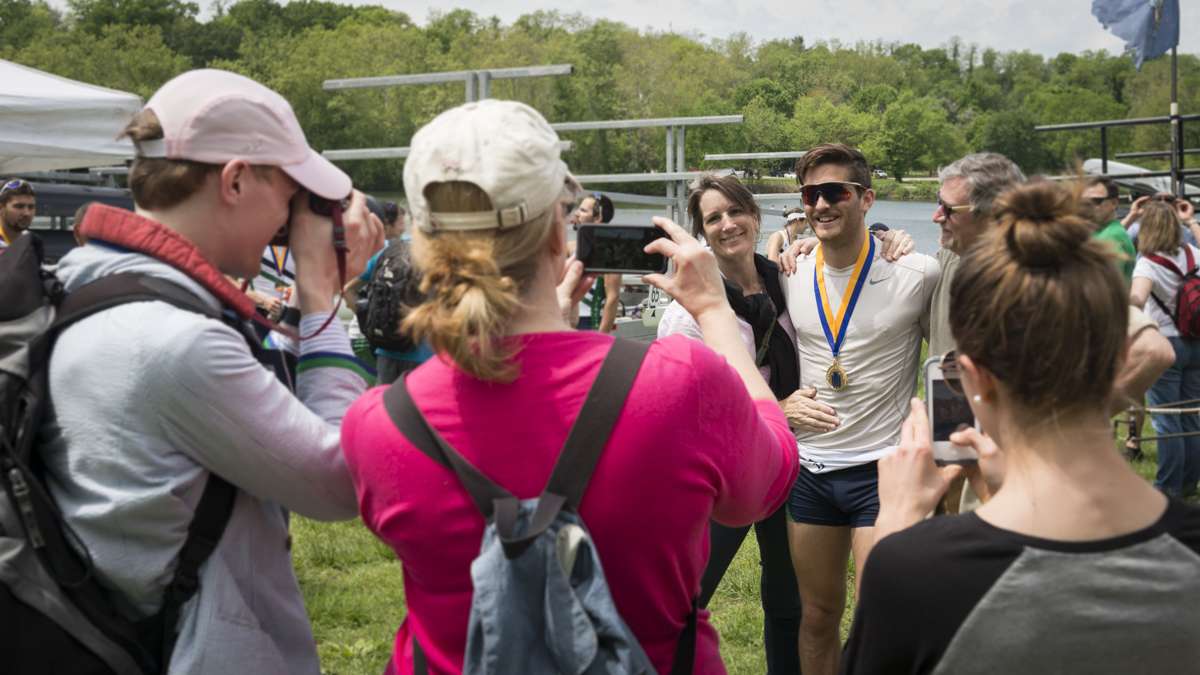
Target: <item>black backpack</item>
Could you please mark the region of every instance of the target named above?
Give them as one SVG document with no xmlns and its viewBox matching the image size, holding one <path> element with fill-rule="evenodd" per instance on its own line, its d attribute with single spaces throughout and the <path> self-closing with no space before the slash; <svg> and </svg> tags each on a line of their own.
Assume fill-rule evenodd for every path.
<svg viewBox="0 0 1200 675">
<path fill-rule="evenodd" d="M 408 352 L 416 348 L 411 338 L 399 331 L 399 325 L 407 313 L 408 309 L 423 302 L 424 297 L 419 290 L 420 274 L 413 268 L 408 243 L 397 239 L 391 241 L 381 254 L 364 292 L 365 299 L 361 300 L 357 312 L 360 328 L 370 344 L 375 348 L 396 352 Z"/>
<path fill-rule="evenodd" d="M 0 506 L 0 665 L 0 670 L 10 675 L 42 674 L 149 674 L 165 672 L 173 651 L 181 606 L 197 592 L 199 568 L 215 548 L 231 515 L 237 488 L 211 473 L 158 614 L 134 623 L 117 612 L 107 590 L 96 581 L 89 553 L 65 521 L 47 489 L 45 473 L 35 440 L 48 407 L 48 365 L 52 344 L 59 331 L 82 318 L 123 303 L 158 300 L 223 321 L 223 317 L 182 288 L 160 279 L 136 274 L 106 276 L 67 295 L 56 277 L 42 268 L 42 245 L 34 235 L 27 233 L 0 255 L 0 285 L 6 298 L 0 305 Z"/>
</svg>

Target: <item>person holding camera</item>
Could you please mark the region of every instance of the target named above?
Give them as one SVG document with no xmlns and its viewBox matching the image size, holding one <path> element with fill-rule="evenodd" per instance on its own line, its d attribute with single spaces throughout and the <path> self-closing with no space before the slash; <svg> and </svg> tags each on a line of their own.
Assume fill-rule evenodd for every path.
<svg viewBox="0 0 1200 675">
<path fill-rule="evenodd" d="M 959 468 L 935 466 L 929 424 L 922 402 L 913 398 L 898 450 L 879 461 L 880 508 L 874 545 L 863 573 L 862 590 L 843 660 L 842 673 L 1075 673 L 1192 672 L 1200 659 L 1200 509 L 1162 495 L 1136 474 L 1114 449 L 1108 408 L 1126 344 L 1127 291 L 1111 248 L 1092 238 L 1093 225 L 1078 211 L 1077 195 L 1048 181 L 1019 186 L 999 197 L 992 227 L 963 257 L 950 290 L 950 323 L 957 350 L 949 362 L 980 426 L 951 435 L 951 442 L 974 447 L 993 497 L 972 513 L 925 519 Z"/>
<path fill-rule="evenodd" d="M 488 99 L 444 112 L 416 133 L 403 175 L 415 228 L 414 256 L 429 296 L 403 323 L 416 339 L 428 340 L 439 355 L 406 375 L 403 385 L 431 428 L 481 473 L 522 500 L 540 494 L 615 338 L 598 332 L 572 330 L 568 316 L 595 278 L 584 275 L 582 262 L 567 258 L 566 224 L 579 188 L 560 157 L 559 139 L 540 113 L 521 103 Z M 698 323 L 704 343 L 674 335 L 650 344 L 578 508 L 599 556 L 615 606 L 658 673 L 670 673 L 687 625 L 694 625 L 694 673 L 724 673 L 716 634 L 705 611 L 694 609 L 708 553 L 708 523 L 713 518 L 736 527 L 760 520 L 781 506 L 798 468 L 795 443 L 773 395 L 742 342 L 713 256 L 677 225 L 659 217 L 654 222 L 668 234 L 645 248 L 675 260 L 675 275 L 648 274 L 646 281 L 675 296 Z M 389 673 L 412 673 L 417 645 L 428 673 L 461 673 L 472 597 L 472 559 L 478 554 L 485 520 L 454 473 L 419 450 L 393 423 L 384 400 L 387 389 L 376 387 L 351 407 L 343 426 L 343 444 L 366 526 L 395 551 L 403 566 L 408 614 L 397 635 Z"/>
<path fill-rule="evenodd" d="M 173 674 L 220 675 L 236 672 L 288 675 L 320 673 L 315 643 L 292 566 L 285 509 L 321 521 L 349 519 L 356 514 L 353 487 L 340 450 L 338 424 L 347 406 L 366 389 L 366 376 L 339 321 L 330 321 L 340 284 L 333 221 L 310 211 L 310 193 L 330 204 L 344 199 L 344 273 L 355 275 L 382 240 L 382 225 L 368 214 L 349 177 L 310 148 L 289 104 L 275 92 L 248 78 L 216 69 L 185 72 L 162 86 L 124 130 L 137 150 L 129 177 L 135 212 L 93 203 L 77 228 L 88 242 L 63 257 L 56 272 L 71 294 L 122 273 L 139 273 L 145 288 L 189 298 L 190 311 L 175 301 L 134 301 L 102 310 L 66 328 L 55 342 L 48 367 L 52 413 L 44 424 L 39 448 L 55 501 L 94 564 L 94 574 L 128 620 L 157 616 L 190 526 L 213 485 L 229 484 L 230 511 L 212 553 L 198 569 L 198 591 L 181 610 L 176 625 L 164 626 L 174 644 L 161 668 Z M 288 225 L 300 318 L 299 371 L 295 396 L 260 361 L 250 321 L 262 321 L 250 299 L 224 275 L 246 278 L 258 275 L 261 252 Z"/>
</svg>

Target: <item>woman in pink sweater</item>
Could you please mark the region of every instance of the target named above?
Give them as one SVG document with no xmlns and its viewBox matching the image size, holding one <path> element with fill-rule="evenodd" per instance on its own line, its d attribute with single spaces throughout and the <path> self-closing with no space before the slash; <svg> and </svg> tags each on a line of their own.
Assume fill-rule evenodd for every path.
<svg viewBox="0 0 1200 675">
<path fill-rule="evenodd" d="M 521 499 L 539 495 L 613 339 L 600 333 L 573 331 L 564 315 L 591 285 L 579 262 L 567 262 L 564 222 L 577 185 L 559 156 L 558 138 L 538 112 L 520 103 L 489 100 L 448 110 L 415 134 L 404 177 L 416 226 L 414 258 L 423 271 L 429 301 L 413 310 L 403 326 L 418 340 L 427 340 L 439 355 L 407 375 L 407 387 L 426 420 L 477 469 Z M 651 345 L 578 509 L 595 542 L 616 607 L 659 672 L 669 672 L 709 555 L 708 520 L 735 526 L 753 523 L 779 508 L 797 474 L 797 450 L 781 410 L 743 345 L 712 256 L 673 222 L 655 219 L 669 235 L 649 248 L 674 258 L 674 276 L 652 275 L 646 279 L 678 299 L 699 323 L 705 344 L 678 335 Z M 430 673 L 457 673 L 462 669 L 472 591 L 470 564 L 479 551 L 485 521 L 454 474 L 415 448 L 393 424 L 383 404 L 383 388 L 373 389 L 354 405 L 343 422 L 343 447 L 356 485 L 362 518 L 369 528 L 396 552 L 403 566 L 408 615 L 397 633 L 390 673 L 413 673 L 413 637 L 420 643 Z M 716 633 L 700 611 L 694 673 L 723 674 Z"/>
</svg>

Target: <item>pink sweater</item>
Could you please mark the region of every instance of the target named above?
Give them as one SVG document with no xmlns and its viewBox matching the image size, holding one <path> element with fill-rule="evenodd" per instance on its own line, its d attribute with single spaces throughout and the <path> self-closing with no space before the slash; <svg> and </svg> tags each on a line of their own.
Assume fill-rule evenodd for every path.
<svg viewBox="0 0 1200 675">
<path fill-rule="evenodd" d="M 709 519 L 733 526 L 748 525 L 772 513 L 784 500 L 798 472 L 798 448 L 776 401 L 752 401 L 734 370 L 720 357 L 696 340 L 674 335 L 653 343 L 587 489 L 580 512 L 594 539 L 616 606 L 660 673 L 669 673 L 676 647 L 709 554 Z M 408 615 L 397 632 L 391 673 L 412 673 L 412 635 L 425 651 L 431 673 L 461 673 L 472 590 L 469 569 L 481 543 L 484 520 L 452 472 L 423 455 L 396 430 L 383 405 L 383 388 L 374 388 L 351 406 L 342 425 L 342 442 L 365 524 L 395 551 L 403 566 Z M 520 375 L 512 384 L 487 383 L 471 377 L 441 359 L 432 359 L 407 376 L 411 393 L 427 420 L 478 469 L 522 499 L 539 495 L 613 338 L 595 332 L 563 332 L 521 336 Z M 716 633 L 701 611 L 695 673 L 724 674 Z"/>
</svg>

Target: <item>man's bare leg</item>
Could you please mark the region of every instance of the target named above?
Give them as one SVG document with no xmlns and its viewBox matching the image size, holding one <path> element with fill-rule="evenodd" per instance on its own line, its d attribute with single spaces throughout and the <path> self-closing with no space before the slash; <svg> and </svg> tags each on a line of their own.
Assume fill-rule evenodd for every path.
<svg viewBox="0 0 1200 675">
<path fill-rule="evenodd" d="M 862 574 L 868 554 L 874 543 L 874 527 L 859 527 L 851 530 L 851 540 L 855 569 L 855 596 L 856 602 L 860 595 Z"/>
<path fill-rule="evenodd" d="M 789 522 L 789 543 L 801 597 L 800 658 L 802 672 L 806 675 L 836 675 L 841 648 L 840 639 L 840 624 L 845 604 L 845 577 L 851 541 L 851 530 L 847 527 L 826 526 Z"/>
</svg>

